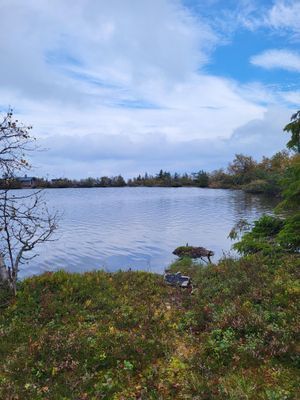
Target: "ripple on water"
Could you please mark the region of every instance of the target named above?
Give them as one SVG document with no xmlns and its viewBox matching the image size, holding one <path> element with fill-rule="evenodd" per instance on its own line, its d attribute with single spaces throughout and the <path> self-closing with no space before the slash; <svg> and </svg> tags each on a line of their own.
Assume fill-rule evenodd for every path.
<svg viewBox="0 0 300 400">
<path fill-rule="evenodd" d="M 231 243 L 227 236 L 233 225 L 241 218 L 252 220 L 265 212 L 270 212 L 273 206 L 258 196 L 250 196 L 240 191 L 188 188 L 100 188 L 96 189 L 61 189 L 44 190 L 50 208 L 64 211 L 57 234 L 58 240 L 41 246 L 38 250 L 40 255 L 22 269 L 21 277 L 61 268 L 78 272 L 101 268 L 113 271 L 122 268 L 142 269 L 160 272 L 174 259 L 172 252 L 175 247 L 188 243 L 192 245 L 200 245 L 214 250 L 217 258 L 230 249 Z"/>
</svg>

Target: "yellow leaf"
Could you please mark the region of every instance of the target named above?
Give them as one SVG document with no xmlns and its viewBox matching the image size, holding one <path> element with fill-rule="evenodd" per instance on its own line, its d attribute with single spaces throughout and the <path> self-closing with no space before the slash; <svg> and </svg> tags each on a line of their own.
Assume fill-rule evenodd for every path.
<svg viewBox="0 0 300 400">
<path fill-rule="evenodd" d="M 85 307 L 89 307 L 92 303 L 92 301 L 93 300 L 89 299 L 85 301 Z"/>
</svg>

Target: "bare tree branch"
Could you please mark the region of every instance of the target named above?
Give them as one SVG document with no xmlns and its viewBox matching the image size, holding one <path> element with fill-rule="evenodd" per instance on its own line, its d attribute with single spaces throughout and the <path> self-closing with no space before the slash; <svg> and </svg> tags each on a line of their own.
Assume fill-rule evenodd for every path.
<svg viewBox="0 0 300 400">
<path fill-rule="evenodd" d="M 35 139 L 30 134 L 32 127 L 21 124 L 18 120 L 14 119 L 12 109 L 9 110 L 0 123 L 0 168 L 5 176 L 9 178 L 9 177 L 13 176 L 16 170 L 30 169 L 30 165 L 26 159 L 26 154 L 34 149 Z"/>
<path fill-rule="evenodd" d="M 23 194 L 17 194 L 9 188 L 9 182 L 14 178 L 17 171 L 25 170 L 31 168 L 26 159 L 26 154 L 36 148 L 33 145 L 35 139 L 30 136 L 31 126 L 25 126 L 13 118 L 12 110 L 9 111 L 0 123 L 0 169 L 7 184 L 7 188 L 0 192 L 0 281 L 7 280 L 14 293 L 16 293 L 16 287 L 20 265 L 33 259 L 38 254 L 26 255 L 41 244 L 53 240 L 53 233 L 57 228 L 57 224 L 59 217 L 58 213 L 51 214 L 48 209 L 41 190 Z"/>
</svg>

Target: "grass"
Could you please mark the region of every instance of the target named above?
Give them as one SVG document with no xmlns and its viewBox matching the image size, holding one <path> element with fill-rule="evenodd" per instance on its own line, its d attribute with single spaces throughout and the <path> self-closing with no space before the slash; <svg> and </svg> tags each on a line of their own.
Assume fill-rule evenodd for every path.
<svg viewBox="0 0 300 400">
<path fill-rule="evenodd" d="M 216 265 L 201 266 L 193 264 L 190 259 L 183 259 L 171 266 L 172 270 L 192 275 L 195 286 L 192 294 L 188 291 L 166 286 L 161 276 L 142 272 L 121 272 L 110 274 L 99 271 L 81 275 L 62 272 L 48 273 L 25 280 L 20 285 L 17 298 L 0 309 L 0 398 L 7 399 L 214 399 L 257 399 L 278 400 L 299 398 L 298 384 L 299 362 L 297 341 L 300 285 L 297 269 L 300 265 L 298 256 L 287 256 L 280 259 L 249 257 L 238 261 L 225 260 Z"/>
</svg>

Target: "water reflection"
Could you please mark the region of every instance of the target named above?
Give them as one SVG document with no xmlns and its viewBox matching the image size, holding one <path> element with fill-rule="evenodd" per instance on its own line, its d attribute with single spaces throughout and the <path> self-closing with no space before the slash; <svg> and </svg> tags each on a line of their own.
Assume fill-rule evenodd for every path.
<svg viewBox="0 0 300 400">
<path fill-rule="evenodd" d="M 132 268 L 161 272 L 174 258 L 172 252 L 176 246 L 187 244 L 204 246 L 216 252 L 215 260 L 229 250 L 232 244 L 227 237 L 233 225 L 241 218 L 252 220 L 272 209 L 273 205 L 263 197 L 247 194 L 239 191 L 191 188 L 97 188 L 93 189 L 53 189 L 44 191 L 50 207 L 63 211 L 63 217 L 60 223 L 57 241 L 41 246 L 39 250 L 40 255 L 21 270 L 22 277 L 42 272 L 46 270 L 66 269 L 70 271 L 80 271 L 104 268 L 110 271 Z"/>
</svg>

